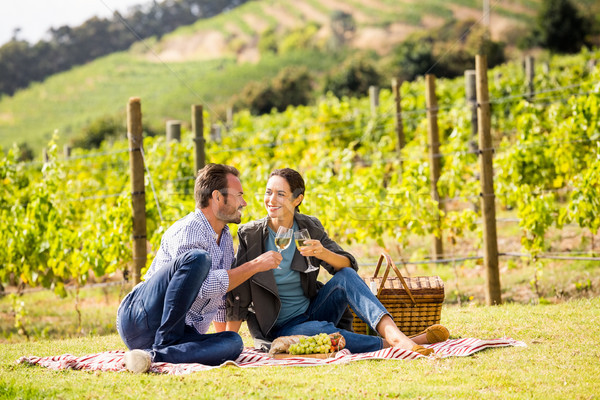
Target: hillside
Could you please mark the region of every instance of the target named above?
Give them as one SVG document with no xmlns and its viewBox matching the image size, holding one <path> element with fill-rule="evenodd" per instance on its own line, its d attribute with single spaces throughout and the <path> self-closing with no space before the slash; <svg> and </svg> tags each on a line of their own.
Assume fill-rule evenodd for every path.
<svg viewBox="0 0 600 400">
<path fill-rule="evenodd" d="M 418 2 L 414 0 L 368 0 L 362 1 L 318 0 L 302 0 L 291 2 L 276 0 L 252 1 L 229 13 L 216 17 L 209 23 L 201 21 L 193 26 L 192 30 L 185 28 L 165 37 L 157 46 L 157 54 L 161 60 L 169 62 L 209 59 L 233 55 L 239 61 L 258 61 L 260 55 L 256 45 L 262 32 L 269 28 L 282 32 L 299 28 L 311 22 L 316 22 L 321 26 L 318 36 L 327 37 L 331 35 L 330 15 L 337 10 L 351 14 L 357 23 L 356 31 L 348 37 L 347 44 L 353 49 L 374 50 L 383 55 L 394 45 L 402 41 L 412 32 L 439 27 L 452 18 L 459 20 L 472 19 L 483 23 L 481 1 L 469 0 L 443 1 L 439 0 L 427 0 Z M 510 34 L 532 21 L 539 5 L 539 0 L 516 0 L 508 2 L 497 2 L 492 5 L 490 16 L 490 32 L 493 40 L 510 40 Z M 236 42 L 235 49 L 227 45 Z"/>
<path fill-rule="evenodd" d="M 313 22 L 320 25 L 318 36 L 325 40 L 331 32 L 330 19 L 332 11 L 341 10 L 352 15 L 357 29 L 345 33 L 345 44 L 352 49 L 372 49 L 382 55 L 412 32 L 439 26 L 448 20 L 474 18 L 481 23 L 481 2 L 474 0 L 443 1 L 439 0 L 369 0 L 365 1 L 315 0 L 263 0 L 249 2 L 224 14 L 180 28 L 158 40 L 147 40 L 134 44 L 129 51 L 108 56 L 49 78 L 11 96 L 0 98 L 0 146 L 5 148 L 15 143 L 28 143 L 37 153 L 57 131 L 61 145 L 80 133 L 88 123 L 106 116 L 123 116 L 128 97 L 137 96 L 142 98 L 146 124 L 158 132 L 169 119 L 189 120 L 190 104 L 203 104 L 211 116 L 222 112 L 225 104 L 249 82 L 267 79 L 287 65 L 306 65 L 312 72 L 321 73 L 340 63 L 343 54 L 325 54 L 314 51 L 262 56 L 257 48 L 262 33 L 269 28 L 280 34 Z M 491 3 L 491 33 L 494 38 L 508 40 L 533 19 L 539 0 L 517 0 Z M 593 0 L 583 0 L 581 4 L 592 4 Z"/>
</svg>

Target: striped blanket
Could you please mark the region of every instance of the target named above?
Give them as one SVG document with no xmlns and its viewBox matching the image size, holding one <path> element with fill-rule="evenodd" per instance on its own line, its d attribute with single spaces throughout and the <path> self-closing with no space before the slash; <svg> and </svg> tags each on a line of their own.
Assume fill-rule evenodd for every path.
<svg viewBox="0 0 600 400">
<path fill-rule="evenodd" d="M 208 366 L 200 364 L 173 364 L 161 362 L 153 363 L 150 372 L 165 374 L 181 375 L 225 366 L 250 367 L 273 366 L 314 366 L 343 364 L 354 361 L 380 359 L 391 360 L 413 360 L 419 358 L 443 358 L 455 356 L 468 356 L 487 348 L 514 346 L 526 347 L 525 343 L 508 338 L 485 340 L 470 338 L 454 339 L 426 346 L 435 349 L 435 356 L 426 357 L 412 351 L 393 348 L 389 348 L 374 352 L 353 354 L 346 350 L 339 351 L 334 357 L 323 359 L 308 358 L 299 356 L 290 358 L 278 359 L 271 358 L 268 354 L 251 348 L 245 348 L 236 361 L 229 361 L 219 366 Z M 75 356 L 68 354 L 44 357 L 28 356 L 22 357 L 16 362 L 22 364 L 37 365 L 51 369 L 58 370 L 68 369 L 81 370 L 116 371 L 126 371 L 123 362 L 124 351 L 119 350 L 105 352 L 82 356 Z"/>
</svg>

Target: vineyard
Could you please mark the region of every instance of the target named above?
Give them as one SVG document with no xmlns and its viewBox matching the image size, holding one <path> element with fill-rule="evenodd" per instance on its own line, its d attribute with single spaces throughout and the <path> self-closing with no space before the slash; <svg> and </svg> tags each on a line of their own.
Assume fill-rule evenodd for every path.
<svg viewBox="0 0 600 400">
<path fill-rule="evenodd" d="M 223 124 L 219 136 L 205 123 L 206 162 L 234 164 L 240 171 L 248 206 L 243 213 L 243 223 L 264 216 L 262 197 L 268 174 L 273 168 L 290 167 L 300 170 L 306 181 L 308 191 L 300 212 L 319 216 L 331 236 L 348 246 L 370 243 L 407 260 L 429 259 L 429 244 L 435 235 L 446 243 L 467 242 L 458 253 L 445 249 L 444 259 L 477 258 L 482 254 L 479 153 L 472 127 L 472 105 L 466 99 L 464 78 L 449 80 L 438 80 L 436 89 L 440 171 L 437 187 L 439 201 L 431 192 L 431 184 L 425 79 L 401 83 L 401 119 L 406 145 L 398 144 L 396 107 L 393 91 L 382 87 L 375 107 L 372 99 L 323 97 L 315 106 L 302 106 L 258 117 L 242 111 L 235 114 L 230 124 Z M 535 64 L 535 79 L 529 82 L 521 63 L 506 64 L 488 72 L 494 159 L 494 193 L 498 214 L 511 213 L 519 227 L 521 250 L 518 255 L 536 262 L 552 255 L 546 232 L 569 225 L 578 226 L 593 238 L 600 226 L 600 69 L 594 62 L 600 53 L 586 52 L 573 56 L 553 57 L 546 63 Z M 127 141 L 106 142 L 93 153 L 76 149 L 66 158 L 52 141 L 45 162 L 17 163 L 15 147 L 0 161 L 0 243 L 0 282 L 4 285 L 52 288 L 57 294 L 64 295 L 67 282 L 79 286 L 126 271 L 132 260 L 132 201 L 129 172 L 129 145 Z M 180 141 L 167 141 L 164 136 L 145 137 L 143 146 L 149 264 L 165 229 L 194 208 L 194 141 L 191 133 L 183 130 Z M 572 255 L 596 261 L 593 241 L 587 253 Z M 209 121 L 211 109 L 205 105 L 204 118 Z"/>
</svg>

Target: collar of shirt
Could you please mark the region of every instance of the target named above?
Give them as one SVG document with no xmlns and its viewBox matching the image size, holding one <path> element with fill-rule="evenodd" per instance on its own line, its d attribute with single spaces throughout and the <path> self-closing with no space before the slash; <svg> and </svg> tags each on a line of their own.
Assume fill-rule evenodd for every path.
<svg viewBox="0 0 600 400">
<path fill-rule="evenodd" d="M 211 234 L 215 244 L 219 236 L 215 231 L 214 229 L 204 214 L 200 209 L 196 208 L 194 213 L 196 218 L 204 225 L 204 229 Z M 229 232 L 229 226 L 225 225 L 223 229 L 222 236 L 224 232 Z"/>
</svg>

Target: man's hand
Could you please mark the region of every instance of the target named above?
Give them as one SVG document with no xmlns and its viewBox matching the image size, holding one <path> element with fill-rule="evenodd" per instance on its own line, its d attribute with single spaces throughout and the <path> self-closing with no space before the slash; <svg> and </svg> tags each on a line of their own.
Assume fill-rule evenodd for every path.
<svg viewBox="0 0 600 400">
<path fill-rule="evenodd" d="M 238 286 L 255 274 L 259 272 L 262 272 L 277 268 L 282 260 L 282 255 L 275 251 L 269 251 L 262 254 L 258 257 L 250 261 L 228 271 L 229 279 L 229 285 L 227 290 L 229 291 Z"/>
<path fill-rule="evenodd" d="M 258 270 L 255 272 L 261 272 L 277 268 L 282 260 L 282 255 L 275 251 L 267 251 L 252 261 L 256 264 Z"/>
</svg>

